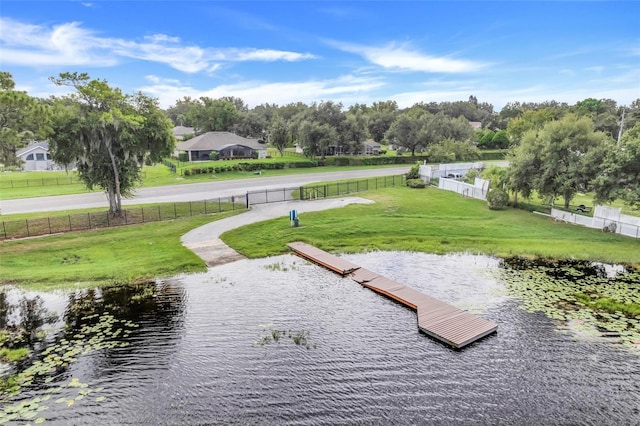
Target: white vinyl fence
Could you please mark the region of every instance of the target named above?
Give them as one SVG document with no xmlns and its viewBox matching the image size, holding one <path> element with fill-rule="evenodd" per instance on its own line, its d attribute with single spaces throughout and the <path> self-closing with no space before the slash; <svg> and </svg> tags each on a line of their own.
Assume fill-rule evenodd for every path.
<svg viewBox="0 0 640 426">
<path fill-rule="evenodd" d="M 486 196 L 489 189 L 489 180 L 487 180 L 476 178 L 474 184 L 470 184 L 453 179 L 443 178 L 439 178 L 439 189 L 447 190 L 456 192 L 465 196 L 479 199 L 486 200 Z"/>
<path fill-rule="evenodd" d="M 556 219 L 593 228 L 601 229 L 606 232 L 611 232 L 635 238 L 640 238 L 640 218 L 622 214 L 620 208 L 613 208 L 602 206 L 596 206 L 593 217 L 585 216 L 574 213 L 552 208 L 551 212 L 551 216 Z"/>
<path fill-rule="evenodd" d="M 425 181 L 429 181 L 430 179 L 441 178 L 458 178 L 463 176 L 471 169 L 481 170 L 483 167 L 483 163 L 452 163 L 450 164 L 428 165 L 420 165 L 419 172 L 421 178 Z"/>
</svg>

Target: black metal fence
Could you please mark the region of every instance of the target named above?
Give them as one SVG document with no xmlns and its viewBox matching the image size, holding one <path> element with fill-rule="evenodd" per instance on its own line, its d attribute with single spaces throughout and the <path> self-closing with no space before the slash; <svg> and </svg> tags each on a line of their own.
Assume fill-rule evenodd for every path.
<svg viewBox="0 0 640 426">
<path fill-rule="evenodd" d="M 325 198 L 366 191 L 381 188 L 405 185 L 406 179 L 404 175 L 398 175 L 396 176 L 385 176 L 359 180 L 304 186 L 253 191 L 247 192 L 246 196 L 247 208 L 251 205 L 296 200 L 309 200 Z"/>
<path fill-rule="evenodd" d="M 193 202 L 169 203 L 159 205 L 125 209 L 122 216 L 116 217 L 106 212 L 87 213 L 12 221 L 3 221 L 0 226 L 0 239 L 10 239 L 68 232 L 155 222 L 235 210 L 244 210 L 246 206 L 246 200 L 244 195 Z"/>
<path fill-rule="evenodd" d="M 81 180 L 74 176 L 66 176 L 68 177 L 63 177 L 30 179 L 2 180 L 0 180 L 0 189 L 28 188 L 33 187 L 53 186 L 70 185 L 79 185 L 84 183 Z"/>
<path fill-rule="evenodd" d="M 68 232 L 155 222 L 208 214 L 245 209 L 253 205 L 295 200 L 311 200 L 331 197 L 388 187 L 405 185 L 406 179 L 404 175 L 397 175 L 342 182 L 255 191 L 249 191 L 241 195 L 193 202 L 167 203 L 159 205 L 125 209 L 122 217 L 115 217 L 106 212 L 86 213 L 13 221 L 3 221 L 0 225 L 0 239 L 13 239 Z"/>
</svg>

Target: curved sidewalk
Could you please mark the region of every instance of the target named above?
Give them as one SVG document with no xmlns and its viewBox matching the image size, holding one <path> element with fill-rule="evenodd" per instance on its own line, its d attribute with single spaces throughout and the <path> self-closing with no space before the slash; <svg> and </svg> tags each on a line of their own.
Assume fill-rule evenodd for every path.
<svg viewBox="0 0 640 426">
<path fill-rule="evenodd" d="M 345 197 L 310 201 L 290 201 L 252 206 L 249 211 L 204 225 L 189 232 L 181 237 L 182 244 L 198 255 L 209 267 L 223 264 L 246 258 L 222 242 L 219 237 L 223 232 L 249 224 L 281 217 L 288 217 L 291 210 L 296 210 L 299 216 L 305 213 L 343 207 L 352 204 L 370 204 L 374 201 L 358 197 Z M 300 219 L 304 224 L 304 216 Z"/>
</svg>

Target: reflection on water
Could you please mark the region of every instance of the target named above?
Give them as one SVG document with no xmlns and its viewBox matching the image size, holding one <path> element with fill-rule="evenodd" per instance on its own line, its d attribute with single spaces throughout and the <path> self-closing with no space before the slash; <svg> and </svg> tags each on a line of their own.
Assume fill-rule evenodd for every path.
<svg viewBox="0 0 640 426">
<path fill-rule="evenodd" d="M 136 324 L 118 339 L 120 345 L 87 352 L 56 373 L 51 381 L 37 383 L 10 402 L 14 404 L 44 396 L 52 387 L 66 398 L 58 403 L 59 396 L 38 403 L 47 408 L 38 413 L 49 424 L 519 424 L 637 424 L 640 420 L 640 356 L 617 345 L 579 341 L 559 331 L 547 317 L 518 309 L 519 301 L 505 295 L 505 287 L 491 276 L 499 262 L 488 257 L 459 255 L 451 256 L 380 252 L 345 256 L 348 260 L 445 301 L 473 311 L 499 324 L 498 333 L 456 352 L 418 332 L 416 313 L 351 281 L 290 255 L 258 260 L 246 260 L 210 269 L 207 273 L 175 277 L 149 289 L 130 292 L 115 289 L 95 293 L 63 295 L 71 303 L 62 335 L 76 334 L 90 312 L 111 315 L 122 324 Z M 70 384 L 73 379 L 98 392 L 69 405 Z"/>
</svg>

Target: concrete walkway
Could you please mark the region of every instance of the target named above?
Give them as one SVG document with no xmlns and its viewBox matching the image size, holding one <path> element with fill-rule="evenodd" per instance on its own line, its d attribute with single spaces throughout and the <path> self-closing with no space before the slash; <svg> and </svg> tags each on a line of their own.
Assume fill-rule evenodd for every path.
<svg viewBox="0 0 640 426">
<path fill-rule="evenodd" d="M 280 217 L 288 217 L 291 210 L 297 210 L 302 225 L 304 225 L 304 213 L 343 207 L 350 204 L 370 204 L 374 201 L 358 197 L 337 198 L 309 201 L 291 201 L 251 206 L 249 211 L 204 225 L 189 232 L 181 237 L 182 244 L 194 252 L 210 267 L 227 263 L 246 258 L 219 240 L 219 236 L 226 231 L 257 222 L 268 220 Z"/>
</svg>

